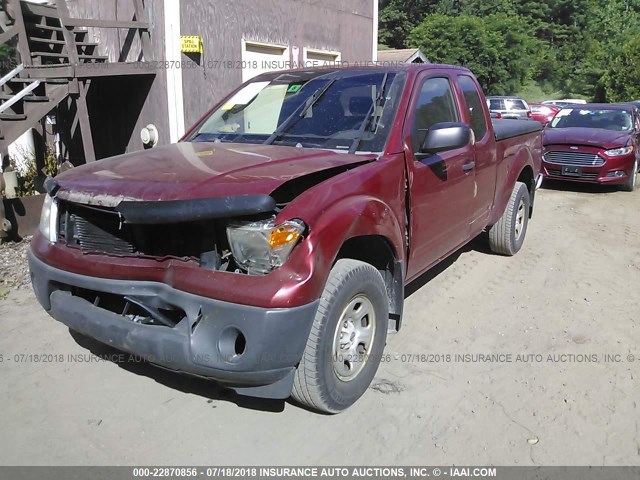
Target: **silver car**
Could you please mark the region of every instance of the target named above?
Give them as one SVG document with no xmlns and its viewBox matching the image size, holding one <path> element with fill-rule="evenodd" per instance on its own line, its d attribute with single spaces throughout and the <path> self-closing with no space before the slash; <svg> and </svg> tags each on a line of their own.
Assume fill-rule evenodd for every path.
<svg viewBox="0 0 640 480">
<path fill-rule="evenodd" d="M 489 96 L 487 99 L 487 104 L 491 113 L 499 113 L 503 119 L 531 119 L 531 111 L 527 102 L 521 98 L 508 96 Z"/>
</svg>

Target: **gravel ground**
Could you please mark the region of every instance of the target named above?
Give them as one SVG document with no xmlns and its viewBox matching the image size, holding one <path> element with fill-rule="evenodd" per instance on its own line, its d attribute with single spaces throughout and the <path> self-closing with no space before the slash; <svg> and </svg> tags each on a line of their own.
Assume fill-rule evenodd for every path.
<svg viewBox="0 0 640 480">
<path fill-rule="evenodd" d="M 210 382 L 177 375 L 128 358 L 120 359 L 118 351 L 73 333 L 47 315 L 27 288 L 14 290 L 0 302 L 0 370 L 0 465 L 475 465 L 640 465 L 640 417 L 638 408 L 640 365 L 640 190 L 630 194 L 604 188 L 550 185 L 538 192 L 535 214 L 522 251 L 512 258 L 491 255 L 477 242 L 461 250 L 408 287 L 403 330 L 387 339 L 386 356 L 368 392 L 351 408 L 337 416 L 317 415 L 287 402 L 268 402 L 227 395 Z M 26 262 L 14 273 L 6 273 L 7 264 L 23 257 L 25 244 L 0 246 L 2 277 L 23 285 L 27 278 Z M 501 354 L 505 360 L 483 361 L 478 355 Z"/>
<path fill-rule="evenodd" d="M 29 289 L 31 285 L 27 261 L 27 252 L 31 238 L 30 236 L 25 238 L 20 242 L 6 242 L 0 243 L 0 297 L 7 296 L 10 288 L 17 289 Z"/>
</svg>

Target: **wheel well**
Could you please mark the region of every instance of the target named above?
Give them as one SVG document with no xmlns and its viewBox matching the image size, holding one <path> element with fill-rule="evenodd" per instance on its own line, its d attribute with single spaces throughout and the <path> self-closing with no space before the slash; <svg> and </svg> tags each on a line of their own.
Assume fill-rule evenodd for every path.
<svg viewBox="0 0 640 480">
<path fill-rule="evenodd" d="M 527 187 L 529 191 L 530 199 L 530 210 L 529 215 L 531 218 L 533 211 L 533 205 L 535 194 L 535 180 L 533 170 L 530 166 L 526 166 L 521 172 L 516 181 L 524 183 Z"/>
<path fill-rule="evenodd" d="M 343 244 L 335 260 L 346 258 L 357 260 L 370 264 L 379 270 L 385 283 L 389 306 L 390 321 L 389 332 L 396 332 L 400 330 L 402 312 L 404 300 L 404 287 L 402 267 L 402 263 L 397 260 L 393 247 L 385 237 L 375 235 L 350 238 Z"/>
</svg>

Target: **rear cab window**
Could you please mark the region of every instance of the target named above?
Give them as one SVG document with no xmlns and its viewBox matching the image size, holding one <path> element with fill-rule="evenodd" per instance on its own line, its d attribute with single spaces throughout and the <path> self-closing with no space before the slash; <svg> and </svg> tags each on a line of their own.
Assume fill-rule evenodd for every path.
<svg viewBox="0 0 640 480">
<path fill-rule="evenodd" d="M 461 89 L 468 109 L 471 122 L 471 126 L 476 140 L 481 140 L 486 134 L 488 130 L 486 120 L 485 113 L 482 106 L 482 101 L 476 84 L 470 76 L 466 75 L 458 75 L 458 81 Z"/>
</svg>

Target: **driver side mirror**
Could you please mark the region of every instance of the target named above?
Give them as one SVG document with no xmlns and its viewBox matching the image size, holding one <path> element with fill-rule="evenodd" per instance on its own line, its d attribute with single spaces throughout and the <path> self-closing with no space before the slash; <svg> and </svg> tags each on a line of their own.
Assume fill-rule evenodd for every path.
<svg viewBox="0 0 640 480">
<path fill-rule="evenodd" d="M 458 122 L 442 122 L 433 125 L 428 131 L 425 139 L 420 149 L 421 154 L 431 155 L 446 151 L 452 150 L 463 147 L 470 144 L 472 140 L 472 131 L 466 124 Z"/>
</svg>

